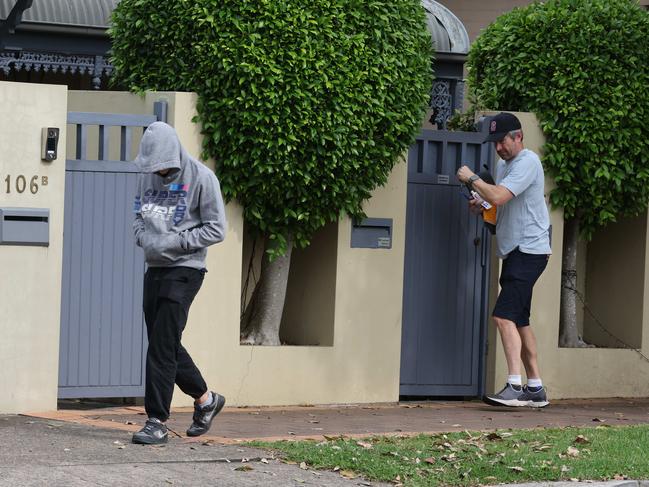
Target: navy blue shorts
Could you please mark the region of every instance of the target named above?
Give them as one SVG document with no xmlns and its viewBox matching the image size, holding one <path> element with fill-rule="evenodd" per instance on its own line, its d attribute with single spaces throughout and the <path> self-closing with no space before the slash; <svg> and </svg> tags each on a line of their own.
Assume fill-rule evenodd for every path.
<svg viewBox="0 0 649 487">
<path fill-rule="evenodd" d="M 549 256 L 545 254 L 526 254 L 515 248 L 503 262 L 501 274 L 499 281 L 501 288 L 492 316 L 509 320 L 515 323 L 517 327 L 529 326 L 530 311 L 533 287 L 547 265 Z"/>
</svg>

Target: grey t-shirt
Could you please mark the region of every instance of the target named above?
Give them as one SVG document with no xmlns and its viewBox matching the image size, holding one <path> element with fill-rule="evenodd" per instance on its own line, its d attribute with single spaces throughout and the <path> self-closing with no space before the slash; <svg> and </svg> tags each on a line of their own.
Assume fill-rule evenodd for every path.
<svg viewBox="0 0 649 487">
<path fill-rule="evenodd" d="M 540 160 L 536 153 L 524 148 L 515 158 L 508 162 L 501 159 L 497 162 L 496 174 L 496 184 L 501 185 L 511 191 L 514 196 L 510 201 L 498 207 L 496 232 L 497 242 L 497 249 L 499 257 L 504 258 L 518 246 L 521 252 L 532 254 L 551 254 L 551 250 L 549 238 L 549 215 L 544 196 L 544 171 Z"/>
</svg>

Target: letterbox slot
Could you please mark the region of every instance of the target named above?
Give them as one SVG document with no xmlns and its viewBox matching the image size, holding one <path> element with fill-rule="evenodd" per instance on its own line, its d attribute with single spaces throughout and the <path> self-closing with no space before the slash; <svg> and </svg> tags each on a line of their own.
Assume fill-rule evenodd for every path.
<svg viewBox="0 0 649 487">
<path fill-rule="evenodd" d="M 17 216 L 5 215 L 4 218 L 5 221 L 19 221 L 40 222 L 48 222 L 48 217 L 32 216 Z"/>
</svg>

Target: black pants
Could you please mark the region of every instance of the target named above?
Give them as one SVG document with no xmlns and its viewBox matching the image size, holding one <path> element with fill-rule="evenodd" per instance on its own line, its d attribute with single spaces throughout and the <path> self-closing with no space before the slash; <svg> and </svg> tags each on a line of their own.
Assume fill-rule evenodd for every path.
<svg viewBox="0 0 649 487">
<path fill-rule="evenodd" d="M 203 283 L 204 271 L 186 267 L 174 267 L 172 268 L 149 268 L 145 274 L 143 303 L 148 339 L 146 366 L 145 409 L 149 417 L 158 419 L 164 422 L 169 418 L 174 382 L 185 393 L 197 399 L 207 391 L 207 386 L 201 374 L 188 353 L 181 343 L 181 337 L 187 321 L 190 305 Z"/>
</svg>

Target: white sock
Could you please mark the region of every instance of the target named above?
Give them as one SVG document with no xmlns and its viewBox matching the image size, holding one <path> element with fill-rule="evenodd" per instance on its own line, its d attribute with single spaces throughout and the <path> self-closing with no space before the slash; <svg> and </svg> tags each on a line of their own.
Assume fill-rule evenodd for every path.
<svg viewBox="0 0 649 487">
<path fill-rule="evenodd" d="M 206 401 L 198 404 L 200 407 L 204 407 L 209 405 L 212 404 L 213 400 L 213 395 L 211 391 L 208 391 L 208 397 Z"/>
<path fill-rule="evenodd" d="M 520 375 L 508 375 L 508 377 L 507 382 L 512 385 L 518 386 L 522 386 L 522 376 Z"/>
<path fill-rule="evenodd" d="M 543 387 L 542 380 L 539 378 L 535 379 L 528 379 L 527 384 L 528 387 L 536 388 Z"/>
</svg>

